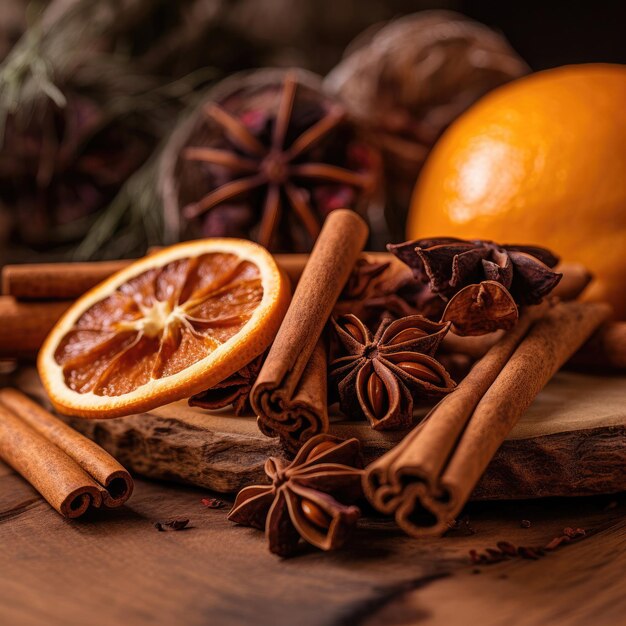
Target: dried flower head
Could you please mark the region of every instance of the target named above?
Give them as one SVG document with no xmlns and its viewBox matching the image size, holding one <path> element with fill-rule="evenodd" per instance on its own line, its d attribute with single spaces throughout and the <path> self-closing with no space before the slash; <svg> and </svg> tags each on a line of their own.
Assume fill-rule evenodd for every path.
<svg viewBox="0 0 626 626">
<path fill-rule="evenodd" d="M 364 213 L 378 186 L 380 162 L 377 153 L 357 137 L 355 129 L 346 118 L 343 107 L 321 91 L 319 80 L 314 75 L 301 71 L 259 70 L 245 75 L 236 75 L 213 89 L 195 117 L 172 140 L 164 162 L 171 163 L 165 174 L 167 184 L 175 189 L 163 195 L 170 222 L 182 220 L 181 234 L 188 236 L 237 236 L 254 239 L 269 248 L 303 252 L 310 249 L 326 216 L 335 208 L 348 207 Z"/>
</svg>

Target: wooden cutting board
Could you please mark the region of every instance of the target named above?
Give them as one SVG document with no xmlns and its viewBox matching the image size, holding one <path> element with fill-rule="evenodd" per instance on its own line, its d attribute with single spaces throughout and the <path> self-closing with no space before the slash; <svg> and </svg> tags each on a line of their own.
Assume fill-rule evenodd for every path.
<svg viewBox="0 0 626 626">
<path fill-rule="evenodd" d="M 503 444 L 473 494 L 474 499 L 514 499 L 559 496 L 578 496 L 626 491 L 626 376 L 594 376 L 562 371 L 542 391 Z M 268 456 L 282 456 L 282 451 L 276 440 L 265 437 L 258 430 L 253 417 L 235 417 L 227 409 L 212 413 L 177 402 L 144 414 L 109 420 L 90 421 L 73 419 L 71 423 L 106 449 L 131 471 L 151 478 L 168 479 L 188 483 L 224 493 L 237 491 L 244 486 L 264 480 L 263 465 Z M 403 432 L 375 432 L 365 422 L 333 421 L 331 432 L 341 437 L 357 436 L 362 442 L 366 459 L 371 460 L 389 449 L 404 436 Z M 28 393 L 41 397 L 43 393 L 33 369 L 19 374 L 17 384 Z"/>
</svg>

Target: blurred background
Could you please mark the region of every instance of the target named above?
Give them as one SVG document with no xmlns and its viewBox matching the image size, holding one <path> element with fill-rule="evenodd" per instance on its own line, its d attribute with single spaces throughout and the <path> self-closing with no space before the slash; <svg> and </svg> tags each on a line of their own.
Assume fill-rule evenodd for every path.
<svg viewBox="0 0 626 626">
<path fill-rule="evenodd" d="M 383 154 L 383 192 L 369 194 L 366 212 L 375 231 L 371 247 L 380 247 L 391 238 L 402 237 L 410 190 L 429 149 L 450 122 L 486 91 L 526 73 L 565 64 L 600 61 L 626 63 L 624 36 L 626 2 L 542 2 L 375 0 L 147 0 L 53 0 L 49 2 L 2 0 L 0 13 L 0 115 L 2 142 L 0 153 L 0 263 L 40 260 L 130 257 L 142 254 L 149 247 L 192 236 L 234 234 L 257 238 L 256 198 L 249 199 L 250 206 L 232 205 L 188 229 L 180 199 L 200 195 L 182 168 L 176 146 L 184 146 L 185 122 L 199 104 L 215 99 L 214 85 L 242 70 L 271 66 L 304 68 L 320 76 L 314 90 L 342 101 L 354 119 L 357 134 L 362 133 Z M 434 21 L 409 25 L 408 47 L 415 46 L 412 56 L 385 77 L 390 94 L 420 65 L 418 86 L 402 101 L 388 104 L 398 114 L 398 138 L 420 144 L 414 164 L 399 176 L 378 128 L 351 99 L 347 75 L 363 80 L 360 70 L 375 76 L 378 89 L 382 83 L 383 39 L 374 40 L 389 21 L 427 10 L 453 11 L 485 25 L 489 30 L 458 25 L 462 17 L 442 13 L 445 29 L 434 36 Z M 287 250 L 304 250 L 311 244 L 296 234 L 275 239 L 270 247 Z M 321 189 L 307 189 L 314 210 L 320 218 L 334 203 L 319 200 Z M 337 66 L 368 45 L 367 62 L 357 71 L 358 62 Z M 316 106 L 327 107 L 326 101 L 316 95 Z M 441 47 L 453 37 L 461 43 Z M 397 33 L 387 31 L 387 39 L 394 41 Z M 469 57 L 479 62 L 466 68 Z M 379 41 L 378 52 L 370 42 Z"/>
</svg>

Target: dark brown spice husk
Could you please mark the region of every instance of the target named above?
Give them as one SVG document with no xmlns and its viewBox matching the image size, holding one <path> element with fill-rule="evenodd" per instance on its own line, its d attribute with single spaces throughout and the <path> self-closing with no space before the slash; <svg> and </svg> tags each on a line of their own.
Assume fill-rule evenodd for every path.
<svg viewBox="0 0 626 626">
<path fill-rule="evenodd" d="M 220 509 L 224 507 L 226 503 L 223 501 L 216 498 L 204 498 L 200 501 L 204 506 L 210 509 Z"/>
</svg>

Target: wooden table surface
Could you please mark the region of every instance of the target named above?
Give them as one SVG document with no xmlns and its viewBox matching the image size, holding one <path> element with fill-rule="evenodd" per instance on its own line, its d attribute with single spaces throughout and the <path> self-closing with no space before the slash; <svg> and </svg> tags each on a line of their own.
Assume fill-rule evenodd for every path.
<svg viewBox="0 0 626 626">
<path fill-rule="evenodd" d="M 626 623 L 625 573 L 626 569 L 626 496 L 473 504 L 466 510 L 474 534 L 427 541 L 411 540 L 385 519 L 366 517 L 349 545 L 341 551 L 327 554 L 305 547 L 297 557 L 282 561 L 268 553 L 261 532 L 232 525 L 226 518 L 228 508 L 209 510 L 200 503 L 207 491 L 178 485 L 138 480 L 135 493 L 125 508 L 95 513 L 78 521 L 65 521 L 19 476 L 0 462 L 0 623 L 4 626 L 39 625 L 201 625 L 260 624 L 266 625 L 446 625 L 617 625 Z M 493 565 L 472 566 L 467 555 L 470 549 L 483 550 L 504 539 L 518 545 L 543 545 L 568 526 L 585 528 L 588 536 L 534 561 L 518 558 Z M 152 523 L 170 517 L 190 517 L 190 528 L 179 532 L 157 532 Z M 531 528 L 521 528 L 521 519 L 531 520 Z"/>
</svg>

